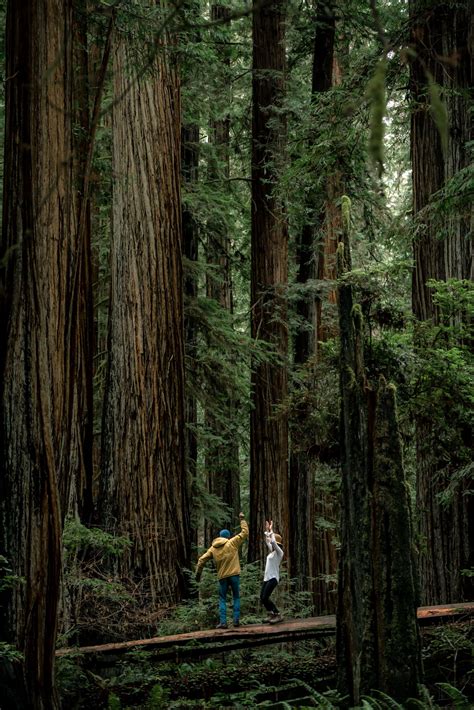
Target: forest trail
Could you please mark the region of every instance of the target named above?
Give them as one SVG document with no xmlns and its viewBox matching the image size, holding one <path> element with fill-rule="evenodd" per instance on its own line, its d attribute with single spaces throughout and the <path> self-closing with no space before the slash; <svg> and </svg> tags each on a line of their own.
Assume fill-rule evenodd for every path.
<svg viewBox="0 0 474 710">
<path fill-rule="evenodd" d="M 200 630 L 181 634 L 115 643 L 104 644 L 92 646 L 63 648 L 56 651 L 56 656 L 60 657 L 75 654 L 92 654 L 96 659 L 98 655 L 117 655 L 133 650 L 150 650 L 173 649 L 172 653 L 176 654 L 176 647 L 190 645 L 194 651 L 199 651 L 199 646 L 211 643 L 225 644 L 227 650 L 284 642 L 298 641 L 330 635 L 335 632 L 336 620 L 334 615 L 286 620 L 278 624 L 254 624 L 244 625 L 237 628 Z M 417 614 L 420 625 L 454 620 L 458 618 L 471 618 L 474 614 L 474 602 L 467 603 L 420 607 Z"/>
</svg>

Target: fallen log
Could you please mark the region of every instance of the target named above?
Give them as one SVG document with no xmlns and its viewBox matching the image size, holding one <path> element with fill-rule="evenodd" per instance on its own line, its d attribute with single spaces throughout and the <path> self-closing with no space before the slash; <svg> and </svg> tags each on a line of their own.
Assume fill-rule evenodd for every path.
<svg viewBox="0 0 474 710">
<path fill-rule="evenodd" d="M 73 656 L 93 656 L 96 661 L 102 656 L 118 656 L 127 652 L 137 650 L 163 652 L 158 656 L 163 659 L 186 655 L 207 655 L 221 651 L 227 651 L 278 643 L 287 643 L 324 637 L 335 633 L 336 623 L 335 615 L 284 621 L 276 625 L 264 624 L 243 625 L 238 628 L 201 630 L 180 634 L 92 646 L 63 648 L 56 651 L 56 657 Z M 474 613 L 474 601 L 469 603 L 419 607 L 417 614 L 420 626 L 471 617 Z M 204 648 L 210 644 L 214 645 L 210 648 Z"/>
</svg>

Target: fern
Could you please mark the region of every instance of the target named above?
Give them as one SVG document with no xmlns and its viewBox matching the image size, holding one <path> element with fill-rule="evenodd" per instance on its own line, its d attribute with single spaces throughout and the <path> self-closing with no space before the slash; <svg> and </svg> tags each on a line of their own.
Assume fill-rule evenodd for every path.
<svg viewBox="0 0 474 710">
<path fill-rule="evenodd" d="M 372 692 L 376 693 L 377 697 L 384 701 L 384 706 L 391 710 L 403 710 L 404 706 L 399 703 L 394 699 L 385 693 L 379 690 L 375 690 Z"/>
<path fill-rule="evenodd" d="M 382 709 L 379 703 L 373 698 L 369 697 L 367 698 L 363 697 L 361 707 L 360 705 L 361 710 L 382 710 Z"/>
<path fill-rule="evenodd" d="M 453 702 L 453 706 L 456 708 L 471 708 L 472 705 L 465 695 L 458 689 L 450 684 L 446 683 L 436 683 L 436 686 L 442 690 Z"/>
</svg>

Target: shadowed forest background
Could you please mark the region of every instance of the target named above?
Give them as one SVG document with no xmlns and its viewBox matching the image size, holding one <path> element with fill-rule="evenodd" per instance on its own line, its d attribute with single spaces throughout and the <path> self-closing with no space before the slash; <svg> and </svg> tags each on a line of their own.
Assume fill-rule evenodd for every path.
<svg viewBox="0 0 474 710">
<path fill-rule="evenodd" d="M 56 648 L 151 637 L 212 627 L 218 615 L 215 572 L 206 569 L 199 590 L 194 579 L 195 560 L 224 526 L 237 532 L 239 511 L 244 510 L 251 532 L 242 556 L 242 612 L 247 624 L 260 621 L 258 593 L 265 556 L 263 533 L 266 518 L 282 536 L 286 559 L 278 598 L 288 618 L 337 614 L 336 640 L 323 647 L 305 643 L 304 664 L 323 654 L 332 669 L 326 697 L 315 685 L 311 697 L 321 707 L 431 707 L 472 702 L 472 629 L 460 623 L 426 641 L 417 627 L 416 607 L 474 601 L 472 416 L 474 396 L 472 250 L 474 215 L 473 127 L 474 11 L 469 0 L 270 0 L 211 2 L 200 0 L 0 0 L 4 92 L 0 106 L 3 135 L 0 276 L 0 702 L 1 708 L 115 707 L 239 707 L 229 697 L 212 698 L 222 687 L 221 674 L 276 662 L 272 655 L 232 657 L 224 671 L 217 665 L 175 666 L 165 672 L 145 658 L 146 669 L 121 668 L 123 685 L 88 675 L 71 661 L 55 661 Z M 293 645 L 274 652 L 290 665 L 272 684 L 297 674 L 300 650 Z M 187 702 L 166 685 L 195 677 L 197 699 Z M 451 660 L 432 676 L 438 652 Z M 204 676 L 216 679 L 200 697 Z M 309 684 L 319 670 L 305 668 Z"/>
</svg>

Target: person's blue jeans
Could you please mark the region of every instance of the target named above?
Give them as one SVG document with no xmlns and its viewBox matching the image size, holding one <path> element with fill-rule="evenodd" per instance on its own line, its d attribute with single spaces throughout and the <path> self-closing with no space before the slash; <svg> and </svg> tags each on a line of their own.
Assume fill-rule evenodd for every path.
<svg viewBox="0 0 474 710">
<path fill-rule="evenodd" d="M 231 587 L 233 596 L 233 619 L 234 623 L 239 621 L 240 617 L 240 575 L 236 575 L 228 577 L 219 580 L 219 609 L 220 623 L 225 624 L 227 619 L 226 608 L 227 594 L 229 587 Z"/>
</svg>

